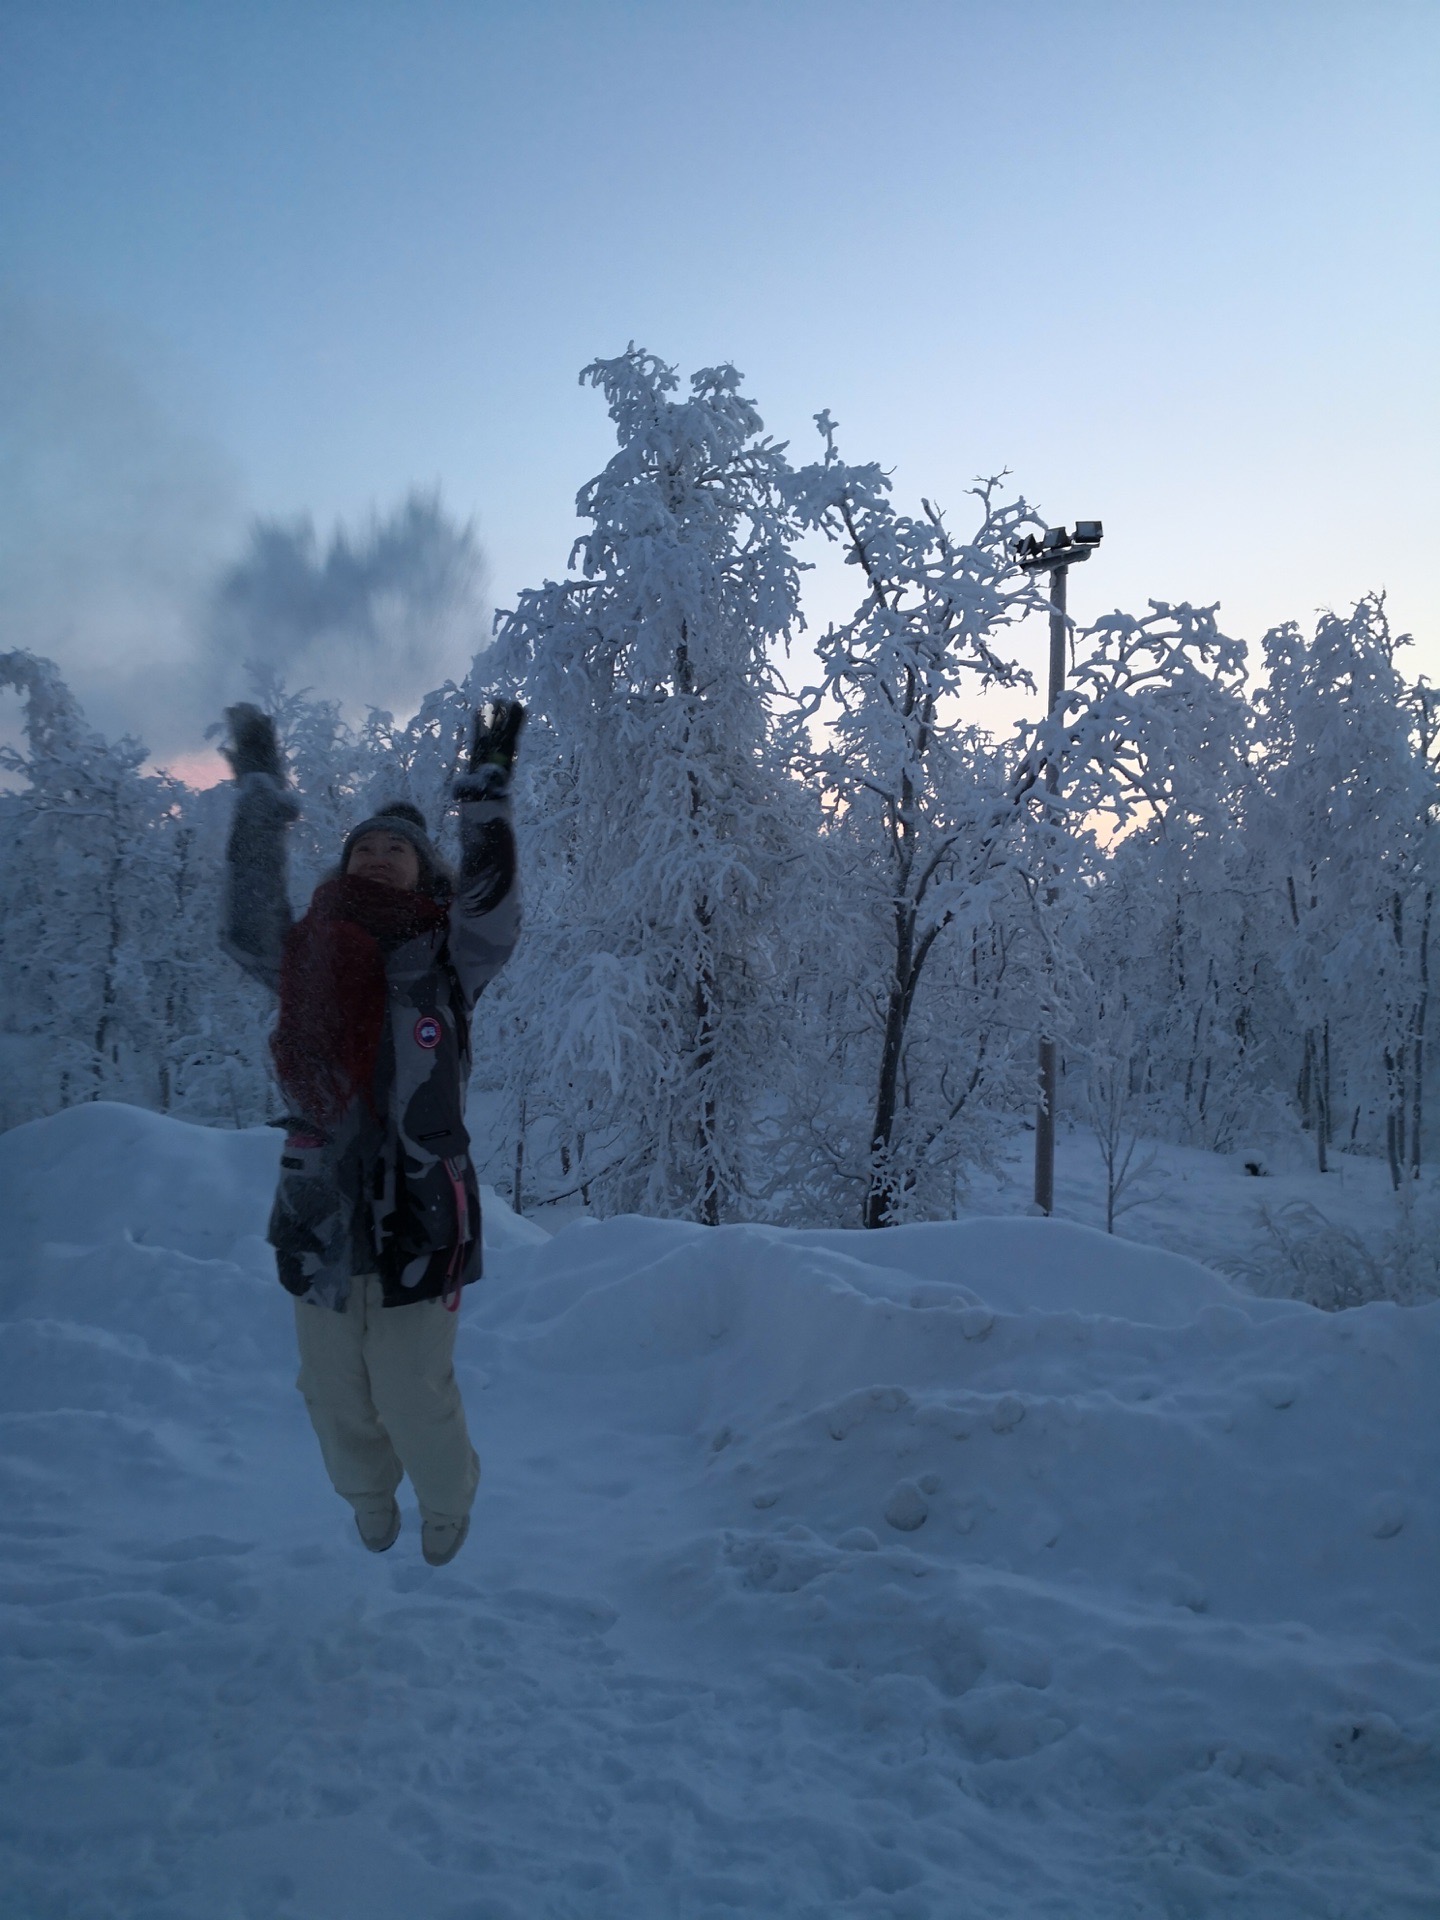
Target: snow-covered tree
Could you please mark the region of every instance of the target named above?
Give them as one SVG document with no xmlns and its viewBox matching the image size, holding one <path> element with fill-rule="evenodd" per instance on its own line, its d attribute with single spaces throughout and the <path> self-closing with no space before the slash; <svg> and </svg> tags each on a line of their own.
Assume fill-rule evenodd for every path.
<svg viewBox="0 0 1440 1920">
<path fill-rule="evenodd" d="M 1254 880 L 1240 831 L 1250 782 L 1244 648 L 1218 631 L 1215 609 L 1152 603 L 1148 615 L 1110 614 L 1076 637 L 1076 662 L 1045 751 L 1059 768 L 1059 817 L 1048 802 L 1034 824 L 1045 849 L 1036 862 L 1069 877 L 1055 902 L 1037 893 L 1037 907 L 1054 951 L 1055 1018 L 1081 1071 L 1080 1103 L 1113 1131 L 1117 1108 L 1127 1103 L 1149 1130 L 1210 1147 L 1224 1146 L 1259 1098 L 1250 1026 L 1258 958 L 1250 928 Z M 1122 1075 L 1112 1070 L 1117 1035 L 1130 1034 L 1130 1069 Z"/>
<path fill-rule="evenodd" d="M 755 1128 L 785 1075 L 786 1027 L 781 1004 L 787 899 L 806 846 L 796 830 L 798 800 L 773 752 L 769 704 L 775 685 L 774 653 L 797 619 L 797 569 L 781 487 L 786 465 L 729 365 L 696 372 L 682 398 L 674 369 L 636 348 L 587 368 L 581 377 L 604 392 L 620 447 L 577 497 L 588 527 L 571 554 L 576 573 L 527 592 L 500 622 L 494 665 L 525 697 L 541 723 L 526 741 L 524 803 L 528 863 L 539 879 L 529 899 L 525 955 L 498 996 L 514 1033 L 513 1087 L 525 1087 L 529 1118 L 543 1112 L 557 1153 L 597 1203 L 717 1221 L 733 1216 L 764 1183 Z"/>
<path fill-rule="evenodd" d="M 0 765 L 18 784 L 0 798 L 6 831 L 0 838 L 0 962 L 12 1063 L 7 1104 L 14 1119 L 102 1096 L 168 1106 L 174 1098 L 175 1034 L 186 1026 L 194 996 L 196 960 L 186 936 L 194 893 L 186 863 L 191 837 L 179 816 L 185 792 L 169 776 L 143 773 L 144 745 L 128 737 L 112 744 L 90 728 L 54 664 L 19 650 L 0 656 L 0 685 L 19 693 L 24 703 L 24 747 L 3 749 Z"/>
<path fill-rule="evenodd" d="M 1341 1091 L 1352 1110 L 1350 1138 L 1359 1134 L 1368 1097 L 1384 1112 L 1385 1148 L 1397 1186 L 1404 1166 L 1420 1166 L 1425 1034 L 1435 878 L 1436 777 L 1433 762 L 1433 702 L 1405 680 L 1394 658 L 1404 639 L 1391 634 L 1381 598 L 1368 596 L 1346 617 L 1325 613 L 1308 642 L 1292 622 L 1265 635 L 1266 684 L 1258 696 L 1261 794 L 1252 818 L 1285 930 L 1275 958 L 1295 1009 L 1299 1058 L 1295 1073 L 1296 1100 L 1313 1135 L 1321 1171 L 1337 1131 Z"/>
<path fill-rule="evenodd" d="M 953 534 L 943 513 L 926 500 L 918 517 L 896 512 L 887 475 L 876 465 L 848 465 L 837 452 L 834 422 L 822 412 L 823 460 L 796 473 L 787 488 L 802 525 L 823 531 L 861 575 L 862 601 L 850 621 L 831 626 L 816 644 L 823 677 L 808 693 L 806 713 L 824 729 L 807 760 L 827 795 L 846 871 L 850 909 L 874 931 L 872 1091 L 861 1155 L 862 1219 L 871 1228 L 897 1222 L 915 1203 L 921 1165 L 965 1104 L 947 1059 L 934 1057 L 934 1035 L 913 1046 L 918 998 L 943 936 L 951 932 L 982 941 L 1003 875 L 1002 842 L 1015 809 L 1006 803 L 1006 779 L 985 739 L 964 723 L 958 701 L 966 685 L 1013 684 L 1024 677 L 996 648 L 1000 634 L 1041 605 L 1034 582 L 1016 567 L 1012 548 L 1021 529 L 1038 523 L 1023 500 L 1001 501 L 997 479 L 978 486 L 979 524 L 967 537 Z M 912 1089 L 921 1072 L 945 1084 L 919 1104 Z"/>
</svg>

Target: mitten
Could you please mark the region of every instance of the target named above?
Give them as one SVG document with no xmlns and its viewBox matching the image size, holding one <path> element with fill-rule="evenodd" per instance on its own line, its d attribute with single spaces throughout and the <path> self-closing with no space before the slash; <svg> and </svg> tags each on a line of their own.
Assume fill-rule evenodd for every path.
<svg viewBox="0 0 1440 1920">
<path fill-rule="evenodd" d="M 280 786 L 284 785 L 285 775 L 273 718 L 252 704 L 240 703 L 226 709 L 226 720 L 230 729 L 230 744 L 220 750 L 229 761 L 237 781 L 254 772 L 266 774 Z"/>
<path fill-rule="evenodd" d="M 513 767 L 519 736 L 525 721 L 525 709 L 518 701 L 496 698 L 475 711 L 467 772 L 473 776 L 486 767 L 498 767 L 507 777 Z"/>
</svg>

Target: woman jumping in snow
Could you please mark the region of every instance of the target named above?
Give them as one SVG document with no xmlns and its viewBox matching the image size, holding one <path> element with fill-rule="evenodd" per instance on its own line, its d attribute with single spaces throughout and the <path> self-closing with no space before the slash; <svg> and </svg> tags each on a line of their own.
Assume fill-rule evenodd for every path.
<svg viewBox="0 0 1440 1920">
<path fill-rule="evenodd" d="M 231 762 L 239 793 L 228 847 L 223 945 L 244 969 L 279 994 L 279 1015 L 271 1044 L 276 1074 L 290 1109 L 270 1232 L 281 1282 L 294 1297 L 302 1391 L 333 1486 L 352 1506 L 364 1546 L 383 1553 L 401 1530 L 395 1490 L 407 1472 L 420 1500 L 423 1557 L 437 1567 L 453 1559 L 465 1540 L 479 1471 L 452 1365 L 460 1292 L 481 1270 L 481 1208 L 463 1115 L 472 1005 L 514 950 L 520 915 L 508 785 L 524 709 L 499 700 L 476 715 L 468 768 L 452 787 L 460 808 L 461 864 L 453 877 L 435 852 L 419 810 L 398 801 L 357 825 L 301 921 L 293 922 L 286 886 L 286 835 L 300 808 L 287 786 L 273 722 L 253 705 L 229 708 Z"/>
</svg>

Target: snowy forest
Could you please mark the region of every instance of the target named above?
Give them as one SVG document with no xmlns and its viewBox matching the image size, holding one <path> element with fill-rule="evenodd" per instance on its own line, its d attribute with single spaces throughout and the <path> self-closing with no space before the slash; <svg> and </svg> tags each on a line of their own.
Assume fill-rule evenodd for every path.
<svg viewBox="0 0 1440 1920">
<path fill-rule="evenodd" d="M 472 707 L 499 691 L 530 709 L 516 792 L 527 921 L 520 954 L 478 1009 L 471 1119 L 484 1176 L 524 1214 L 576 1200 L 597 1214 L 852 1227 L 947 1219 L 1035 1110 L 1037 1039 L 1059 1043 L 1061 1125 L 1092 1133 L 1106 1167 L 1108 1225 L 1134 1200 L 1151 1141 L 1235 1154 L 1276 1139 L 1301 1141 L 1319 1172 L 1344 1153 L 1381 1162 L 1403 1208 L 1426 1186 L 1435 1095 L 1429 978 L 1437 861 L 1437 693 L 1406 664 L 1380 595 L 1246 641 L 1225 634 L 1219 607 L 1155 602 L 1074 629 L 1066 693 L 1050 715 L 1014 657 L 1020 624 L 1047 613 L 1045 575 L 1021 570 L 1015 548 L 1046 522 L 1002 475 L 950 503 L 898 500 L 882 464 L 854 461 L 826 413 L 809 454 L 774 442 L 729 365 L 689 378 L 636 348 L 585 369 L 614 421 L 616 453 L 576 497 L 582 529 L 565 565 L 454 647 L 458 670 L 405 717 L 378 710 L 349 725 L 338 688 L 286 684 L 283 631 L 313 601 L 419 652 L 456 627 L 457 586 L 473 573 L 474 540 L 432 501 L 411 500 L 391 531 L 425 562 L 376 583 L 340 536 L 328 552 L 264 525 L 214 594 L 230 657 L 253 664 L 251 696 L 274 714 L 304 813 L 292 841 L 292 893 L 302 903 L 353 823 L 381 799 L 408 798 L 438 824 Z M 0 662 L 24 723 L 0 792 L 0 1123 L 7 1127 L 98 1098 L 237 1129 L 280 1112 L 267 1068 L 270 1004 L 217 950 L 228 784 L 197 790 L 149 766 L 144 741 L 107 738 L 50 662 L 17 645 Z M 853 612 L 820 628 L 804 621 L 806 565 L 822 546 L 850 569 Z M 1002 736 L 973 723 L 973 693 L 1025 689 L 1032 719 Z M 796 674 L 788 650 L 801 634 L 819 669 Z"/>
</svg>

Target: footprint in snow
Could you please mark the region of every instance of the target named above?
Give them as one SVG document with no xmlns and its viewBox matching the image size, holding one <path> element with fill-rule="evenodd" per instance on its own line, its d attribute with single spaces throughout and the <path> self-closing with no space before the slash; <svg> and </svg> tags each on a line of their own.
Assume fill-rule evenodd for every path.
<svg viewBox="0 0 1440 1920">
<path fill-rule="evenodd" d="M 1392 1492 L 1378 1494 L 1371 1500 L 1366 1509 L 1365 1522 L 1367 1529 L 1374 1538 L 1382 1540 L 1392 1538 L 1402 1530 L 1406 1517 L 1405 1506 L 1399 1495 Z"/>
<path fill-rule="evenodd" d="M 839 1536 L 835 1543 L 837 1547 L 849 1551 L 871 1552 L 878 1551 L 879 1541 L 870 1529 L 863 1527 L 854 1527 Z"/>
<path fill-rule="evenodd" d="M 901 1480 L 892 1491 L 884 1508 L 884 1517 L 888 1525 L 900 1532 L 913 1532 L 923 1526 L 929 1515 L 928 1503 L 919 1485 L 913 1480 Z"/>
<path fill-rule="evenodd" d="M 998 1435 L 1011 1431 L 1024 1420 L 1026 1413 L 1025 1402 L 1015 1393 L 1008 1393 L 1001 1396 L 991 1412 L 990 1425 Z"/>
<path fill-rule="evenodd" d="M 254 1551 L 255 1542 L 235 1540 L 213 1535 L 196 1535 L 160 1543 L 128 1543 L 120 1549 L 132 1558 L 168 1563 L 188 1562 L 219 1557 L 241 1556 Z"/>
</svg>

